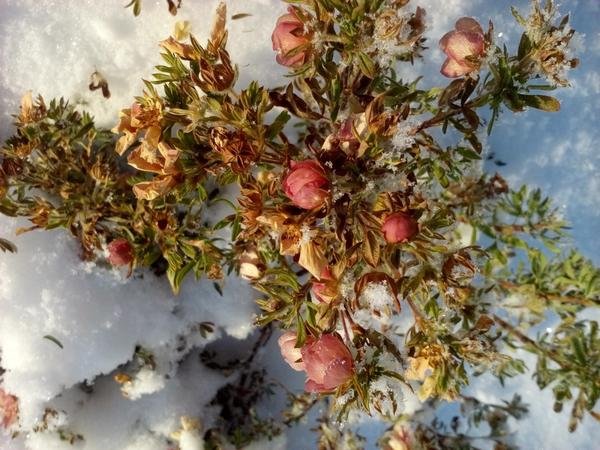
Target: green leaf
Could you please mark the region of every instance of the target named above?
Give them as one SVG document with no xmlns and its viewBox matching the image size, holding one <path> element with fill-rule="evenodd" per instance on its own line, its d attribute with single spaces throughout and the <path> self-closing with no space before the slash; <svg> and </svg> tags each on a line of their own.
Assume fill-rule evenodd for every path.
<svg viewBox="0 0 600 450">
<path fill-rule="evenodd" d="M 362 52 L 358 52 L 358 64 L 360 69 L 364 75 L 373 80 L 376 76 L 376 68 L 375 64 L 368 55 Z"/>
<path fill-rule="evenodd" d="M 291 117 L 289 113 L 284 110 L 278 115 L 271 125 L 269 125 L 267 135 L 268 139 L 274 139 L 283 129 Z"/>
<path fill-rule="evenodd" d="M 167 272 L 167 277 L 171 285 L 172 289 L 175 294 L 179 293 L 181 283 L 189 271 L 193 268 L 195 263 L 191 261 L 181 268 L 177 269 L 170 266 Z"/>
<path fill-rule="evenodd" d="M 526 25 L 526 21 L 520 14 L 514 6 L 511 6 L 511 12 L 514 17 L 518 23 L 522 26 L 524 26 Z"/>
<path fill-rule="evenodd" d="M 5 239 L 1 238 L 0 239 L 0 249 L 4 252 L 8 251 L 12 253 L 16 253 L 17 251 L 17 247 L 11 242 Z"/>
<path fill-rule="evenodd" d="M 306 340 L 307 335 L 306 334 L 306 330 L 303 319 L 302 318 L 299 313 L 298 315 L 297 313 L 297 328 L 296 333 L 297 331 L 297 337 L 295 347 L 298 348 L 303 346 Z"/>
<path fill-rule="evenodd" d="M 518 53 L 518 58 L 519 60 L 523 60 L 530 52 L 532 48 L 532 44 L 531 41 L 526 33 L 523 33 L 519 44 Z"/>
<path fill-rule="evenodd" d="M 527 106 L 549 112 L 556 112 L 560 110 L 560 102 L 555 98 L 550 96 L 544 95 L 529 95 L 519 94 L 519 99 L 524 102 Z"/>
<path fill-rule="evenodd" d="M 50 335 L 46 335 L 42 337 L 54 343 L 59 347 L 62 349 L 64 348 L 62 343 L 56 338 Z"/>
<path fill-rule="evenodd" d="M 237 20 L 252 16 L 252 14 L 246 13 L 239 13 L 231 16 L 231 20 Z"/>
</svg>

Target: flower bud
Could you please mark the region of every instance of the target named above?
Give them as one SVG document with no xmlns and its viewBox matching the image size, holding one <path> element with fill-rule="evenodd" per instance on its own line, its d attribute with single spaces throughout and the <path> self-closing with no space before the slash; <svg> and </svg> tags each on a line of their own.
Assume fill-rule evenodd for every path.
<svg viewBox="0 0 600 450">
<path fill-rule="evenodd" d="M 273 50 L 277 51 L 277 55 L 276 59 L 278 63 L 287 67 L 301 67 L 309 57 L 312 34 L 305 31 L 304 24 L 297 15 L 294 9 L 290 7 L 287 14 L 280 17 L 272 34 L 272 38 Z"/>
<path fill-rule="evenodd" d="M 353 358 L 348 348 L 337 334 L 324 334 L 318 339 L 307 343 L 302 347 L 301 352 L 303 362 L 308 378 L 305 385 L 305 390 L 309 392 L 326 392 L 334 389 L 350 380 L 353 375 L 354 369 Z"/>
<path fill-rule="evenodd" d="M 131 245 L 127 239 L 123 238 L 119 238 L 110 242 L 107 247 L 109 253 L 108 260 L 113 266 L 120 266 L 127 265 L 131 264 L 134 258 L 133 249 Z"/>
<path fill-rule="evenodd" d="M 410 214 L 402 212 L 396 212 L 387 216 L 382 226 L 382 231 L 384 235 L 385 239 L 388 243 L 396 243 L 408 241 L 418 233 L 418 225 L 414 218 Z"/>
<path fill-rule="evenodd" d="M 283 181 L 283 188 L 286 195 L 296 206 L 305 209 L 312 209 L 322 206 L 329 196 L 328 188 L 329 182 L 323 169 L 317 161 L 311 160 L 296 162 L 292 161 L 290 171 Z"/>
<path fill-rule="evenodd" d="M 256 251 L 257 250 L 251 249 L 253 250 L 247 250 L 243 252 L 239 259 L 240 266 L 239 271 L 240 276 L 244 279 L 250 281 L 257 280 L 261 278 L 266 267 L 265 266 L 262 260 Z"/>
<path fill-rule="evenodd" d="M 293 369 L 297 371 L 301 371 L 305 370 L 305 366 L 301 359 L 302 358 L 301 349 L 295 347 L 297 339 L 297 333 L 290 331 L 285 333 L 278 339 L 278 343 L 280 348 L 281 353 L 284 359 Z"/>
<path fill-rule="evenodd" d="M 485 54 L 485 47 L 484 34 L 482 29 L 478 22 L 471 18 L 467 17 L 463 17 L 456 22 L 455 30 L 449 32 L 443 36 L 439 43 L 441 48 L 447 56 L 447 58 L 442 67 L 441 72 L 444 76 L 451 78 L 460 77 L 479 69 L 480 63 L 476 60 Z"/>
</svg>

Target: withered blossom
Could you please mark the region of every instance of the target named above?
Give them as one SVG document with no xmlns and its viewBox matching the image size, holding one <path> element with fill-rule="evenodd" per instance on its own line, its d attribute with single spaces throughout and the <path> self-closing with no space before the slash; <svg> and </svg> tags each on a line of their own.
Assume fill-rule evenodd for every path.
<svg viewBox="0 0 600 450">
<path fill-rule="evenodd" d="M 213 151 L 219 155 L 223 163 L 229 166 L 236 173 L 244 173 L 258 158 L 261 154 L 256 147 L 251 143 L 243 132 L 237 131 L 229 131 L 222 127 L 216 127 L 211 130 L 210 139 L 210 144 Z"/>
</svg>

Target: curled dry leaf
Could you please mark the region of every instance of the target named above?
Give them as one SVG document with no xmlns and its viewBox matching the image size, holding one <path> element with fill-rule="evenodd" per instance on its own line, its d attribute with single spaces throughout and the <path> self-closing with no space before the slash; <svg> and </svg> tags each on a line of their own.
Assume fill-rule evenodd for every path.
<svg viewBox="0 0 600 450">
<path fill-rule="evenodd" d="M 98 71 L 94 71 L 90 77 L 89 90 L 94 91 L 101 88 L 102 96 L 106 99 L 110 98 L 111 94 L 108 85 L 108 83 L 104 76 Z"/>
<path fill-rule="evenodd" d="M 212 25 L 211 30 L 210 41 L 214 44 L 218 45 L 223 39 L 225 35 L 226 31 L 225 29 L 226 25 L 226 17 L 227 11 L 225 2 L 220 2 L 217 8 L 214 16 Z"/>
</svg>

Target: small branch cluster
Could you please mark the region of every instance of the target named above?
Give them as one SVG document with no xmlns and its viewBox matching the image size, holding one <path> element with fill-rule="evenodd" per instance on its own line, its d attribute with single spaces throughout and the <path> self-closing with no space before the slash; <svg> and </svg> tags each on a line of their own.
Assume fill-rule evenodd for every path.
<svg viewBox="0 0 600 450">
<path fill-rule="evenodd" d="M 279 340 L 282 355 L 293 369 L 307 373 L 306 391 L 335 397 L 331 404 L 341 415 L 356 407 L 386 417 L 399 417 L 403 390 L 416 390 L 421 399 L 459 400 L 471 373 L 491 371 L 501 379 L 524 372 L 524 364 L 503 353 L 502 341 L 539 355 L 536 376 L 541 387 L 553 384 L 558 409 L 573 397 L 573 425 L 595 407 L 600 392 L 597 323 L 576 321 L 576 313 L 600 302 L 599 271 L 577 253 L 561 254 L 566 225 L 539 191 L 511 190 L 502 176 L 481 174 L 482 146 L 478 137 L 482 126 L 491 132 L 503 106 L 517 113 L 528 107 L 557 112 L 559 101 L 539 92 L 566 85 L 563 69 L 577 65 L 567 52 L 573 33 L 566 18 L 555 26 L 553 3 L 543 8 L 536 1 L 529 19 L 514 13 L 525 32 L 514 54 L 494 43 L 492 22 L 485 30 L 475 18 L 461 17 L 439 43 L 447 57 L 440 72 L 452 80 L 448 86 L 426 89 L 397 79 L 393 65 L 424 57 L 425 10 L 410 8 L 408 0 L 294 0 L 275 26 L 271 40 L 277 62 L 293 70 L 290 84 L 269 90 L 256 81 L 241 89 L 236 86 L 238 72 L 227 51 L 226 8 L 220 4 L 209 40 L 203 47 L 192 35 L 187 43 L 173 37 L 161 42 L 163 62 L 141 96 L 121 112 L 114 149 L 110 135 L 62 101 L 49 104 L 25 97 L 17 123 L 17 134 L 3 146 L 2 180 L 4 185 L 1 213 L 29 217 L 35 228 L 67 227 L 81 242 L 85 258 L 100 258 L 104 248 L 112 265 L 147 266 L 166 274 L 175 292 L 188 272 L 218 280 L 234 269 L 261 293 L 259 326 L 275 323 L 288 330 Z M 548 307 L 563 321 L 555 332 L 536 341 L 514 323 L 516 309 L 539 321 Z M 436 424 L 412 430 L 422 441 L 470 446 L 467 435 L 447 435 Z M 474 401 L 478 419 L 488 420 L 497 445 L 499 414 L 522 410 L 514 405 L 488 407 Z M 359 439 L 334 433 L 326 420 L 322 422 L 323 448 L 333 448 L 331 442 Z M 388 439 L 388 448 L 408 448 L 408 432 L 400 425 Z M 436 141 L 439 132 L 452 133 L 458 144 L 444 148 Z M 239 185 L 238 196 L 223 195 L 228 185 Z M 549 251 L 561 256 L 549 263 Z M 487 123 L 479 115 L 491 110 Z M 219 230 L 230 229 L 229 240 Z M 538 84 L 542 76 L 552 84 Z"/>
</svg>

